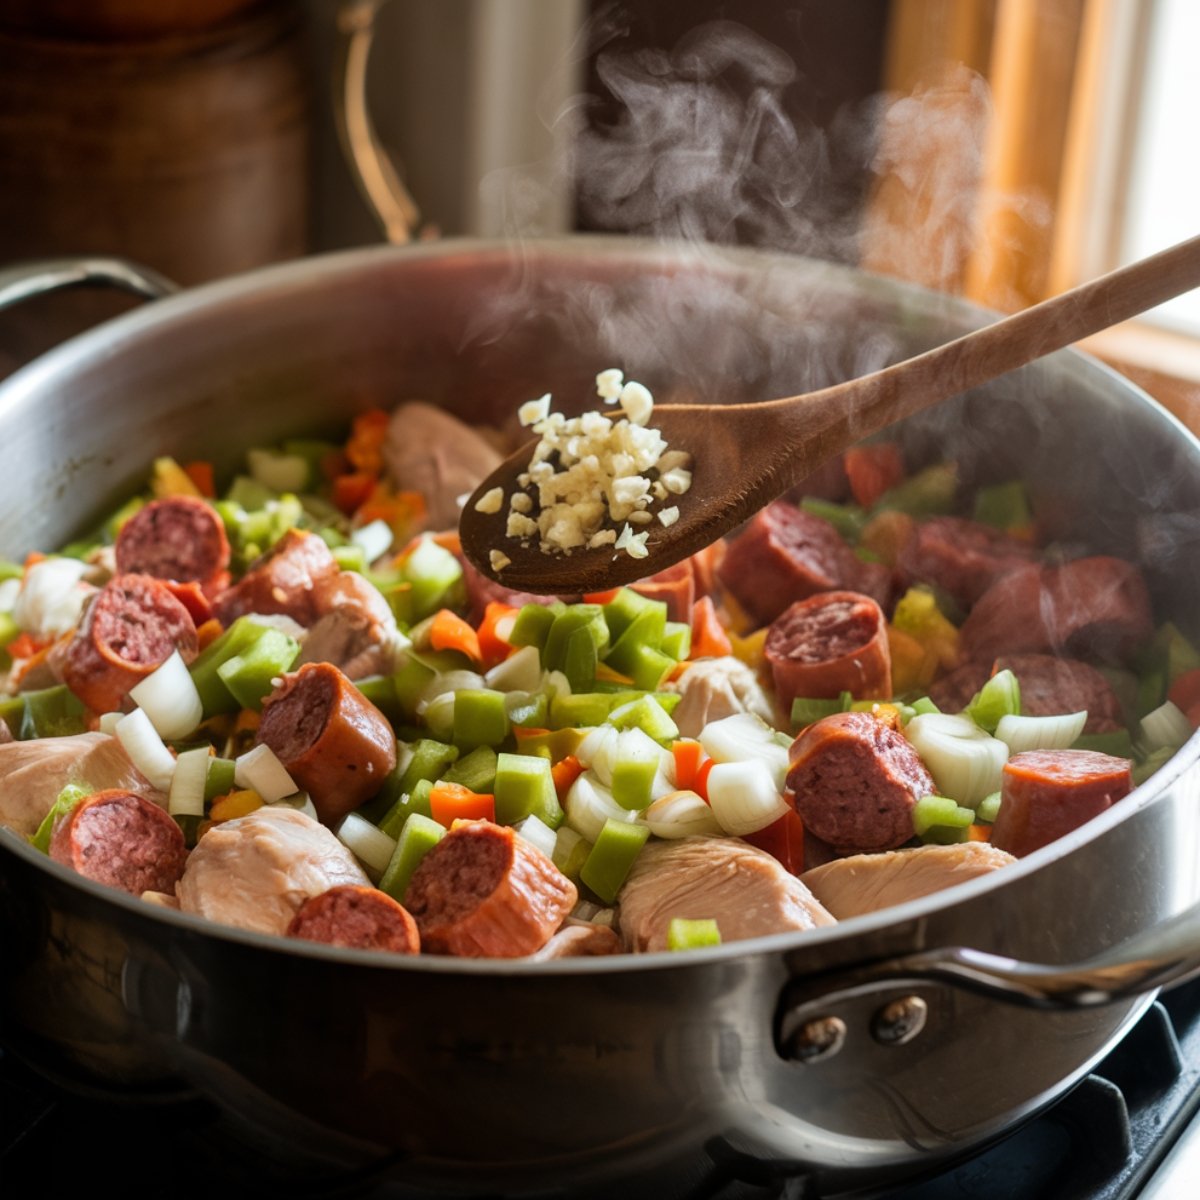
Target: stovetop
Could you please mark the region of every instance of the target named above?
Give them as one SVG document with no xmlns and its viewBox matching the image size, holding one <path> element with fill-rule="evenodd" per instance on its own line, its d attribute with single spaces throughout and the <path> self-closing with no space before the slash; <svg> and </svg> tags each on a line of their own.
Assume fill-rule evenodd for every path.
<svg viewBox="0 0 1200 1200">
<path fill-rule="evenodd" d="M 872 1192 L 877 1200 L 1187 1200 L 1200 1194 L 1200 983 L 1200 978 L 1161 997 L 1099 1067 L 1050 1109 L 986 1151 L 933 1177 Z M 389 1200 L 397 1192 L 385 1184 L 357 1177 L 300 1179 L 275 1175 L 214 1107 L 199 1099 L 162 1107 L 83 1098 L 56 1089 L 9 1055 L 0 1055 L 0 1189 L 7 1200 L 90 1193 L 107 1183 L 137 1198 L 233 1195 L 287 1195 L 290 1200 Z M 776 1176 L 765 1164 L 735 1159 L 714 1162 L 688 1200 L 825 1200 L 804 1178 Z"/>
</svg>

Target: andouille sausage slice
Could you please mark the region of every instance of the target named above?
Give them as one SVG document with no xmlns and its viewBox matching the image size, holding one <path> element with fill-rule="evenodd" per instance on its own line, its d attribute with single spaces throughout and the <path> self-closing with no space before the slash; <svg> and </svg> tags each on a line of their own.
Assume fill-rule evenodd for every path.
<svg viewBox="0 0 1200 1200">
<path fill-rule="evenodd" d="M 298 671 L 284 676 L 275 691 L 264 702 L 257 740 L 271 748 L 300 788 L 308 792 L 321 821 L 329 826 L 376 794 L 396 762 L 396 739 L 390 723 L 336 667 L 328 663 L 308 663 Z"/>
<path fill-rule="evenodd" d="M 1089 750 L 1031 750 L 1010 757 L 1003 770 L 1000 811 L 993 826 L 991 845 L 1021 858 L 1074 830 L 1113 805 L 1133 789 L 1130 761 Z"/>
<path fill-rule="evenodd" d="M 1090 660 L 1127 662 L 1153 632 L 1148 586 L 1136 566 L 1110 556 L 1093 556 L 1050 567 L 1032 565 L 1014 570 L 992 585 L 976 604 L 961 628 L 961 647 L 968 659 L 991 660 L 1002 654 L 1047 653 Z"/>
<path fill-rule="evenodd" d="M 223 522 L 212 506 L 197 497 L 173 496 L 152 501 L 134 513 L 121 527 L 115 546 L 117 570 L 121 573 L 139 573 L 166 580 L 197 583 L 208 593 L 227 583 L 230 549 Z"/>
<path fill-rule="evenodd" d="M 764 645 L 764 656 L 771 669 L 776 695 L 785 712 L 789 712 L 794 698 L 834 698 L 846 690 L 856 699 L 888 699 L 892 694 L 891 663 L 885 616 L 877 603 L 868 596 L 852 592 L 836 591 L 822 593 L 792 604 L 771 626 Z"/>
<path fill-rule="evenodd" d="M 808 831 L 845 854 L 895 849 L 913 837 L 912 810 L 917 798 L 936 792 L 932 778 L 908 739 L 868 713 L 852 711 L 826 717 L 804 730 L 791 746 L 787 786 L 795 795 L 795 806 Z"/>
<path fill-rule="evenodd" d="M 189 612 L 164 582 L 146 575 L 130 574 L 114 576 L 95 596 L 84 615 L 81 625 L 67 646 L 62 663 L 62 679 L 81 700 L 97 713 L 117 709 L 124 695 L 178 650 L 185 662 L 190 663 L 198 652 L 197 632 Z"/>
<path fill-rule="evenodd" d="M 347 884 L 337 886 L 306 900 L 297 911 L 287 929 L 287 936 L 343 947 L 388 951 L 403 954 L 419 954 L 420 936 L 415 921 L 405 908 L 387 894 L 374 888 Z"/>
<path fill-rule="evenodd" d="M 85 877 L 140 897 L 146 891 L 172 894 L 187 862 L 187 848 L 180 828 L 164 809 L 133 792 L 110 788 L 87 797 L 56 823 L 49 845 L 50 856 Z"/>
<path fill-rule="evenodd" d="M 326 543 L 316 534 L 291 528 L 269 551 L 250 564 L 242 578 L 216 596 L 213 605 L 216 616 L 227 626 L 240 616 L 252 613 L 287 615 L 307 629 L 320 614 L 319 591 L 322 584 L 332 579 L 340 569 Z"/>
<path fill-rule="evenodd" d="M 917 523 L 898 556 L 897 567 L 905 581 L 929 583 L 949 595 L 967 611 L 993 583 L 1011 571 L 1035 560 L 1037 552 L 1033 546 L 999 530 L 972 520 L 951 516 L 939 516 Z"/>
<path fill-rule="evenodd" d="M 779 500 L 760 511 L 730 544 L 718 570 L 718 578 L 750 616 L 762 625 L 774 621 L 791 603 L 819 592 L 840 589 L 860 590 L 886 605 L 891 591 L 891 572 L 880 564 L 860 562 L 828 521 Z"/>
<path fill-rule="evenodd" d="M 1084 733 L 1112 732 L 1125 727 L 1120 700 L 1103 674 L 1093 666 L 1080 660 L 1044 655 L 1001 655 L 994 663 L 994 672 L 1010 669 L 1020 685 L 1021 712 L 1034 716 L 1046 716 L 1083 711 L 1088 713 Z"/>
<path fill-rule="evenodd" d="M 543 853 L 507 828 L 483 820 L 457 823 L 425 857 L 414 874 L 405 895 L 405 905 L 417 922 L 425 952 L 470 957 L 520 957 L 532 954 L 547 943 L 577 902 L 577 888 Z"/>
</svg>

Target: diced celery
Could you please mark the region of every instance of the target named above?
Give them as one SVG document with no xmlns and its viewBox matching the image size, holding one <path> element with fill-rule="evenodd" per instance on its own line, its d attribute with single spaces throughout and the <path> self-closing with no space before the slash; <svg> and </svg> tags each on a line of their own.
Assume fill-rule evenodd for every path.
<svg viewBox="0 0 1200 1200">
<path fill-rule="evenodd" d="M 993 734 L 1001 718 L 1008 715 L 1019 715 L 1021 711 L 1019 682 L 1013 672 L 1007 669 L 998 672 L 990 678 L 963 710 L 979 727 Z"/>
<path fill-rule="evenodd" d="M 688 950 L 706 946 L 721 944 L 721 936 L 716 919 L 700 919 L 672 918 L 668 925 L 667 938 L 667 948 L 673 951 Z"/>
<path fill-rule="evenodd" d="M 509 722 L 506 710 L 504 693 L 484 688 L 460 688 L 454 692 L 453 723 L 453 742 L 466 750 L 481 745 L 498 746 L 509 734 Z"/>
<path fill-rule="evenodd" d="M 446 830 L 433 819 L 414 812 L 406 820 L 397 839 L 397 846 L 379 883 L 380 889 L 402 903 L 409 884 L 420 863 L 428 852 L 445 836 Z"/>
<path fill-rule="evenodd" d="M 573 693 L 585 691 L 594 684 L 598 659 L 596 645 L 589 628 L 578 628 L 571 633 L 567 639 L 560 668 L 566 676 Z"/>
<path fill-rule="evenodd" d="M 661 643 L 660 648 L 662 652 L 677 661 L 681 661 L 687 658 L 691 647 L 691 628 L 687 623 L 667 621 Z"/>
<path fill-rule="evenodd" d="M 980 488 L 976 493 L 974 503 L 974 520 L 1001 529 L 1028 526 L 1032 519 L 1025 484 L 1018 480 Z"/>
<path fill-rule="evenodd" d="M 655 692 L 675 666 L 675 661 L 660 651 L 646 645 L 640 645 L 633 652 L 633 668 L 628 672 L 637 688 L 649 692 Z"/>
<path fill-rule="evenodd" d="M 603 606 L 604 618 L 610 633 L 610 640 L 614 645 L 637 619 L 648 613 L 659 613 L 665 623 L 666 615 L 666 604 L 662 601 L 656 601 L 643 596 L 630 588 L 621 588 L 611 600 Z"/>
<path fill-rule="evenodd" d="M 975 813 L 977 822 L 994 823 L 999 812 L 1001 801 L 1001 793 L 997 791 L 990 794 L 981 801 Z"/>
<path fill-rule="evenodd" d="M 224 500 L 239 505 L 248 512 L 263 509 L 269 501 L 276 499 L 277 493 L 249 475 L 237 475 L 227 490 Z"/>
<path fill-rule="evenodd" d="M 219 668 L 230 659 L 247 653 L 256 641 L 267 631 L 267 627 L 253 623 L 248 617 L 240 617 L 205 649 L 190 666 L 189 671 L 202 701 L 204 718 L 207 719 L 217 713 L 237 711 L 239 704 L 220 677 Z"/>
<path fill-rule="evenodd" d="M 204 795 L 205 801 L 210 801 L 233 790 L 235 785 L 235 764 L 233 760 L 214 756 L 208 760 Z"/>
<path fill-rule="evenodd" d="M 643 650 L 649 649 L 659 653 L 666 626 L 666 606 L 664 602 L 644 601 L 645 606 L 634 618 L 615 641 L 605 657 L 606 666 L 637 681 L 637 670 Z M 644 690 L 654 690 L 656 684 Z M 672 667 L 673 660 L 667 660 Z"/>
<path fill-rule="evenodd" d="M 545 692 L 531 693 L 506 692 L 506 709 L 511 725 L 532 728 L 546 728 L 549 720 L 550 701 Z"/>
<path fill-rule="evenodd" d="M 459 757 L 459 751 L 456 747 L 430 739 L 420 739 L 411 746 L 411 755 L 406 768 L 398 782 L 398 792 L 402 794 L 411 793 L 420 780 L 432 781 L 444 777 L 447 770 Z"/>
<path fill-rule="evenodd" d="M 624 809 L 639 812 L 651 803 L 653 785 L 660 763 L 657 756 L 649 756 L 640 748 L 636 750 L 620 748 L 612 766 L 611 792 L 615 801 Z"/>
<path fill-rule="evenodd" d="M 10 697 L 0 697 L 0 718 L 8 727 L 13 738 L 19 738 L 24 720 L 25 700 L 23 694 Z"/>
<path fill-rule="evenodd" d="M 441 777 L 445 782 L 461 784 L 473 792 L 481 794 L 492 793 L 497 770 L 497 753 L 491 746 L 481 745 L 459 759 L 448 767 Z"/>
<path fill-rule="evenodd" d="M 307 459 L 299 456 L 260 448 L 253 448 L 247 451 L 246 460 L 251 477 L 263 486 L 275 492 L 299 492 L 310 486 L 310 465 Z"/>
<path fill-rule="evenodd" d="M 398 838 L 400 833 L 409 817 L 416 814 L 432 819 L 432 813 L 430 797 L 433 786 L 433 781 L 423 779 L 417 782 L 410 793 L 399 797 L 379 822 L 379 828 L 393 838 Z"/>
<path fill-rule="evenodd" d="M 341 570 L 351 570 L 363 575 L 369 565 L 364 548 L 356 544 L 348 544 L 330 548 L 332 555 Z"/>
<path fill-rule="evenodd" d="M 612 697 L 602 693 L 573 693 L 569 695 L 555 694 L 550 701 L 549 710 L 550 728 L 555 729 L 590 727 L 602 724 L 607 718 L 612 706 Z"/>
<path fill-rule="evenodd" d="M 1139 678 L 1136 705 L 1136 715 L 1139 719 L 1162 705 L 1167 698 L 1167 682 L 1165 668 L 1145 671 Z"/>
<path fill-rule="evenodd" d="M 20 740 L 47 737 L 58 737 L 85 732 L 87 728 L 85 716 L 86 708 L 82 701 L 64 685 L 57 685 L 49 688 L 23 693 L 24 711 L 19 736 Z"/>
<path fill-rule="evenodd" d="M 837 699 L 807 698 L 798 697 L 793 700 L 791 712 L 791 721 L 794 728 L 800 728 L 814 723 L 828 716 L 848 710 L 851 699 L 851 693 L 843 691 Z"/>
<path fill-rule="evenodd" d="M 1135 749 L 1129 730 L 1121 729 L 1109 732 L 1093 733 L 1084 733 L 1073 743 L 1072 748 L 1094 751 L 1112 756 L 1133 759 L 1135 755 Z"/>
<path fill-rule="evenodd" d="M 417 705 L 423 691 L 434 677 L 435 671 L 415 657 L 408 651 L 392 676 L 392 683 L 397 705 L 402 713 L 410 719 L 415 717 Z"/>
<path fill-rule="evenodd" d="M 404 559 L 399 567 L 404 579 L 412 585 L 411 599 L 414 619 L 419 620 L 443 607 L 455 607 L 461 596 L 463 575 L 461 565 L 455 556 L 428 537 L 422 537 L 416 546 Z"/>
<path fill-rule="evenodd" d="M 217 676 L 239 706 L 256 710 L 261 708 L 263 699 L 272 692 L 274 679 L 288 671 L 299 653 L 299 643 L 279 629 L 268 627 L 262 629 L 260 636 L 243 653 L 232 656 L 216 668 Z"/>
<path fill-rule="evenodd" d="M 934 701 L 926 695 L 918 699 L 914 700 L 911 706 L 915 715 L 922 715 L 935 713 L 939 713 L 940 710 Z"/>
<path fill-rule="evenodd" d="M 804 496 L 798 506 L 804 511 L 828 521 L 846 542 L 854 546 L 859 540 L 866 522 L 866 515 L 862 508 L 849 504 L 839 504 L 816 497 Z"/>
<path fill-rule="evenodd" d="M 534 603 L 524 605 L 518 612 L 508 639 L 511 645 L 519 647 L 532 645 L 541 649 L 545 644 L 551 628 L 558 614 L 566 610 L 566 606 L 560 602 L 549 605 L 541 605 Z"/>
<path fill-rule="evenodd" d="M 535 815 L 551 829 L 557 829 L 562 823 L 564 815 L 558 801 L 548 759 L 532 755 L 503 753 L 498 756 L 494 785 L 497 823 L 511 825 L 530 815 Z"/>
<path fill-rule="evenodd" d="M 598 656 L 608 645 L 609 635 L 601 606 L 592 604 L 578 604 L 569 606 L 555 617 L 541 650 L 542 665 L 547 670 L 565 670 L 569 645 L 574 634 L 585 631 Z"/>
<path fill-rule="evenodd" d="M 383 676 L 378 675 L 360 678 L 352 681 L 365 698 L 378 709 L 393 725 L 407 715 L 398 698 L 394 676 Z"/>
<path fill-rule="evenodd" d="M 974 822 L 975 814 L 973 809 L 959 806 L 952 798 L 935 795 L 926 795 L 917 800 L 912 811 L 914 829 L 917 835 L 923 839 L 930 830 L 937 826 L 966 829 Z"/>
<path fill-rule="evenodd" d="M 580 872 L 581 880 L 605 903 L 613 903 L 631 867 L 649 836 L 649 827 L 608 818 L 605 823 Z"/>
<path fill-rule="evenodd" d="M 969 828 L 965 826 L 939 825 L 933 825 L 922 836 L 922 841 L 926 844 L 947 845 L 963 843 L 969 840 Z"/>
<path fill-rule="evenodd" d="M 635 700 L 613 708 L 608 716 L 608 722 L 618 729 L 638 728 L 658 742 L 667 742 L 680 736 L 678 727 L 669 714 L 649 695 L 644 695 Z"/>
<path fill-rule="evenodd" d="M 44 853 L 48 853 L 54 827 L 58 820 L 72 811 L 74 807 L 91 794 L 90 790 L 76 785 L 68 785 L 61 790 L 52 807 L 43 819 L 35 833 L 29 839 L 32 846 Z"/>
</svg>

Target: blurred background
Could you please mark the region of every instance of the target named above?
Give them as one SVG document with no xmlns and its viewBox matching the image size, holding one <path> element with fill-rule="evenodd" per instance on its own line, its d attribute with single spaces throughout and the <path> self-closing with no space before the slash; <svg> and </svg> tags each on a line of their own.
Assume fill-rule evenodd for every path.
<svg viewBox="0 0 1200 1200">
<path fill-rule="evenodd" d="M 1200 5 L 1193 0 L 689 0 L 20 0 L 0 0 L 0 263 L 53 255 L 110 254 L 136 259 L 188 286 L 303 254 L 391 240 L 475 234 L 519 239 L 586 230 L 758 245 L 843 261 L 965 295 L 994 309 L 1013 310 L 1196 233 L 1200 167 L 1194 151 L 1200 84 L 1190 59 L 1200 40 Z M 1194 424 L 1200 423 L 1200 296 L 1193 294 L 1088 343 Z M 0 314 L 0 375 L 130 302 L 109 294 L 50 296 Z"/>
</svg>

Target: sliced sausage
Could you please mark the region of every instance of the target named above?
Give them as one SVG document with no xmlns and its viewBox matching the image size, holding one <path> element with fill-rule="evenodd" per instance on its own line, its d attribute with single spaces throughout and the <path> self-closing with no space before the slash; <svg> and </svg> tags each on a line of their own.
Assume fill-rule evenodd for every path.
<svg viewBox="0 0 1200 1200">
<path fill-rule="evenodd" d="M 76 633 L 67 646 L 62 665 L 63 680 L 84 703 L 98 713 L 117 709 L 124 695 L 178 649 L 185 662 L 191 663 L 198 651 L 196 628 L 187 610 L 163 581 L 144 575 L 118 575 L 101 589 L 90 604 Z"/>
<path fill-rule="evenodd" d="M 1093 661 L 1128 662 L 1153 631 L 1149 593 L 1140 571 L 1132 564 L 1107 556 L 1096 556 L 1048 567 L 1031 565 L 1014 570 L 991 586 L 975 605 L 961 629 L 961 648 L 970 659 L 991 660 L 1004 653 L 1050 653 Z"/>
<path fill-rule="evenodd" d="M 376 794 L 396 762 L 396 739 L 390 723 L 337 668 L 327 663 L 310 663 L 285 676 L 274 692 L 264 701 L 257 741 L 270 747 L 299 787 L 308 792 L 322 823 L 332 824 Z"/>
<path fill-rule="evenodd" d="M 420 937 L 415 921 L 405 908 L 387 894 L 375 888 L 345 884 L 308 898 L 297 911 L 287 928 L 287 936 L 343 947 L 388 951 L 403 954 L 417 954 L 420 949 Z"/>
<path fill-rule="evenodd" d="M 116 565 L 119 573 L 136 573 L 179 582 L 195 581 L 207 593 L 216 591 L 227 582 L 230 550 L 223 522 L 212 506 L 197 497 L 173 496 L 148 502 L 122 525 L 115 544 Z"/>
<path fill-rule="evenodd" d="M 828 521 L 779 500 L 759 512 L 729 546 L 717 573 L 722 583 L 747 613 L 759 624 L 772 623 L 791 603 L 819 592 L 842 589 L 864 592 L 886 607 L 891 595 L 891 571 L 880 564 L 861 562 Z"/>
<path fill-rule="evenodd" d="M 619 927 L 626 947 L 634 951 L 665 951 L 671 919 L 715 920 L 723 943 L 784 932 L 808 930 L 836 923 L 798 878 L 788 872 L 776 858 L 738 838 L 690 837 L 671 841 L 650 841 L 636 858 L 618 897 Z"/>
<path fill-rule="evenodd" d="M 238 582 L 218 594 L 214 601 L 214 613 L 226 627 L 238 617 L 250 613 L 270 614 L 283 613 L 307 628 L 318 616 L 318 590 L 321 584 L 330 580 L 340 572 L 337 563 L 325 542 L 315 534 L 292 528 L 266 553 L 253 562 Z"/>
<path fill-rule="evenodd" d="M 999 530 L 975 521 L 953 516 L 939 516 L 918 523 L 900 552 L 897 564 L 904 581 L 931 584 L 952 597 L 964 610 L 968 610 L 991 585 L 1009 572 L 1034 560 L 1037 554 L 1035 548 Z"/>
<path fill-rule="evenodd" d="M 771 669 L 777 698 L 784 712 L 790 712 L 794 698 L 834 698 L 846 690 L 856 699 L 889 699 L 892 694 L 891 663 L 885 616 L 877 603 L 868 596 L 851 592 L 826 592 L 792 604 L 771 626 L 765 642 L 764 656 Z"/>
<path fill-rule="evenodd" d="M 1130 792 L 1133 786 L 1130 760 L 1084 750 L 1039 750 L 1019 753 L 1008 760 L 1003 771 L 1000 810 L 993 827 L 991 845 L 1021 858 L 1084 824 Z"/>
<path fill-rule="evenodd" d="M 89 795 L 57 823 L 50 839 L 49 856 L 93 881 L 139 896 L 148 891 L 172 894 L 187 862 L 187 848 L 180 828 L 164 809 L 131 791 L 111 789 Z"/>
<path fill-rule="evenodd" d="M 1085 733 L 1105 733 L 1125 728 L 1120 700 L 1103 674 L 1093 666 L 1082 661 L 1045 655 L 1002 655 L 995 661 L 994 671 L 1011 670 L 1019 682 L 1022 713 L 1034 716 L 1048 716 L 1087 710 L 1088 716 L 1084 729 Z"/>
<path fill-rule="evenodd" d="M 963 711 L 992 675 L 992 661 L 971 661 L 962 664 L 930 685 L 928 695 L 941 712 L 954 714 Z"/>
<path fill-rule="evenodd" d="M 912 808 L 919 797 L 937 792 L 933 780 L 913 747 L 903 735 L 867 713 L 852 711 L 828 716 L 808 727 L 791 746 L 787 786 L 795 795 L 796 809 L 808 830 L 843 853 L 864 853 L 897 848 L 913 837 Z"/>
<path fill-rule="evenodd" d="M 520 957 L 532 954 L 546 944 L 577 902 L 576 886 L 540 851 L 507 828 L 484 821 L 458 822 L 428 854 L 415 871 L 404 899 L 420 930 L 422 945 L 427 952 L 468 957 Z"/>
</svg>

